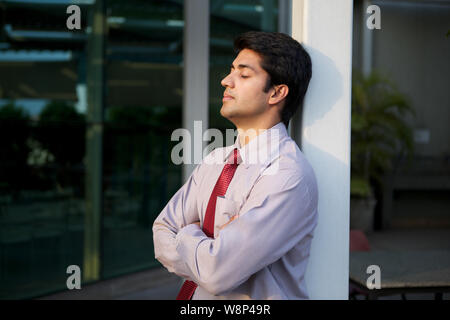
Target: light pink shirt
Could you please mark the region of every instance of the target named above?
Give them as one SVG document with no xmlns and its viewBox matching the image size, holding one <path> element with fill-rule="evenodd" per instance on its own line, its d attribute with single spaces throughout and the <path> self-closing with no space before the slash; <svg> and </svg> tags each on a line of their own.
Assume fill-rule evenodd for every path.
<svg viewBox="0 0 450 320">
<path fill-rule="evenodd" d="M 307 299 L 308 295 L 304 277 L 307 266 L 313 232 L 317 223 L 318 192 L 314 172 L 295 142 L 288 136 L 285 126 L 281 122 L 257 136 L 241 149 L 238 136 L 234 145 L 216 149 L 203 159 L 186 182 L 174 195 L 154 222 L 153 229 L 155 256 L 169 271 L 199 284 L 192 299 Z M 203 223 L 209 198 L 230 152 L 237 147 L 240 152 L 242 162 L 238 167 L 224 197 L 217 197 L 215 217 L 215 239 L 208 238 L 195 222 Z M 219 228 L 237 213 L 238 217 L 221 230 Z M 255 162 L 254 154 L 262 154 Z"/>
</svg>

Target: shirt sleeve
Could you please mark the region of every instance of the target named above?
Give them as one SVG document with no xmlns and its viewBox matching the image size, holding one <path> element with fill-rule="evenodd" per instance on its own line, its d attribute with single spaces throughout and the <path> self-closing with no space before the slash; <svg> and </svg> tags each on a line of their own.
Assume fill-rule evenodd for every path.
<svg viewBox="0 0 450 320">
<path fill-rule="evenodd" d="M 180 257 L 176 249 L 176 236 L 180 229 L 187 225 L 199 221 L 198 211 L 196 202 L 197 198 L 200 164 L 195 169 L 185 184 L 174 194 L 160 214 L 155 220 L 152 228 L 153 234 L 154 248 L 155 258 L 161 262 L 166 267 L 168 271 L 187 279 L 192 280 L 192 276 L 190 270 L 185 263 Z"/>
<path fill-rule="evenodd" d="M 189 267 L 196 283 L 214 295 L 221 295 L 237 287 L 258 271 L 279 259 L 307 236 L 311 236 L 317 222 L 317 190 L 309 178 L 288 170 L 281 169 L 276 175 L 262 175 L 255 184 L 246 202 L 242 208 L 238 218 L 221 230 L 219 236 L 215 239 L 208 238 L 199 227 L 191 226 L 181 229 L 177 236 L 177 250 L 179 254 Z"/>
</svg>

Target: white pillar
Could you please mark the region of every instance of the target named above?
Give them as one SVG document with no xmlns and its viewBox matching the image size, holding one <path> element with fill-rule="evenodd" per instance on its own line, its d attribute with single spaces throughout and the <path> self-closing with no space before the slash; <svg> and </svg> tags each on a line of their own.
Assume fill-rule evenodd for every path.
<svg viewBox="0 0 450 320">
<path fill-rule="evenodd" d="M 294 38 L 304 44 L 312 59 L 312 77 L 304 103 L 301 128 L 296 127 L 295 136 L 301 137 L 302 150 L 309 160 L 315 171 L 318 182 L 319 194 L 319 218 L 312 245 L 306 280 L 311 299 L 348 299 L 349 269 L 349 207 L 350 185 L 350 154 L 351 76 L 353 1 L 349 0 L 294 0 L 292 12 L 292 33 Z"/>
<path fill-rule="evenodd" d="M 203 132 L 208 129 L 209 111 L 208 104 L 209 86 L 209 1 L 199 0 L 184 1 L 184 18 L 185 22 L 184 33 L 184 61 L 183 84 L 183 128 L 188 129 L 191 135 L 191 160 L 192 164 L 187 164 L 183 166 L 183 180 L 185 182 L 195 168 L 194 159 L 195 154 L 202 159 L 202 153 L 205 143 L 199 144 L 194 142 L 194 121 L 202 121 L 202 127 L 201 133 L 195 137 L 201 139 Z M 195 145 L 198 149 L 193 149 Z"/>
</svg>

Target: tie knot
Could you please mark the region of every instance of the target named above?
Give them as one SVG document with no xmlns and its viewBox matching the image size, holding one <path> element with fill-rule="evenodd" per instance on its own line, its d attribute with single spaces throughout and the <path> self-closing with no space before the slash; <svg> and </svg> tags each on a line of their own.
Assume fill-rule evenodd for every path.
<svg viewBox="0 0 450 320">
<path fill-rule="evenodd" d="M 241 162 L 240 154 L 238 149 L 236 148 L 235 148 L 228 158 L 227 162 L 228 164 L 232 164 L 239 165 Z"/>
</svg>

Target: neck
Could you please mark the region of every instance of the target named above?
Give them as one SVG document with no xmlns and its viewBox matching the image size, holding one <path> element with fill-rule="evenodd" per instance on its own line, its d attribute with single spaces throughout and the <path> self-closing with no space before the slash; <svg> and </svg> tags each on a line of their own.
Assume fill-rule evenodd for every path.
<svg viewBox="0 0 450 320">
<path fill-rule="evenodd" d="M 238 131 L 238 136 L 241 147 L 245 146 L 247 144 L 253 139 L 257 136 L 262 133 L 266 130 L 269 129 L 277 124 L 281 122 L 279 119 L 278 120 L 274 120 L 266 122 L 262 122 L 254 124 L 236 124 L 236 127 Z"/>
</svg>

